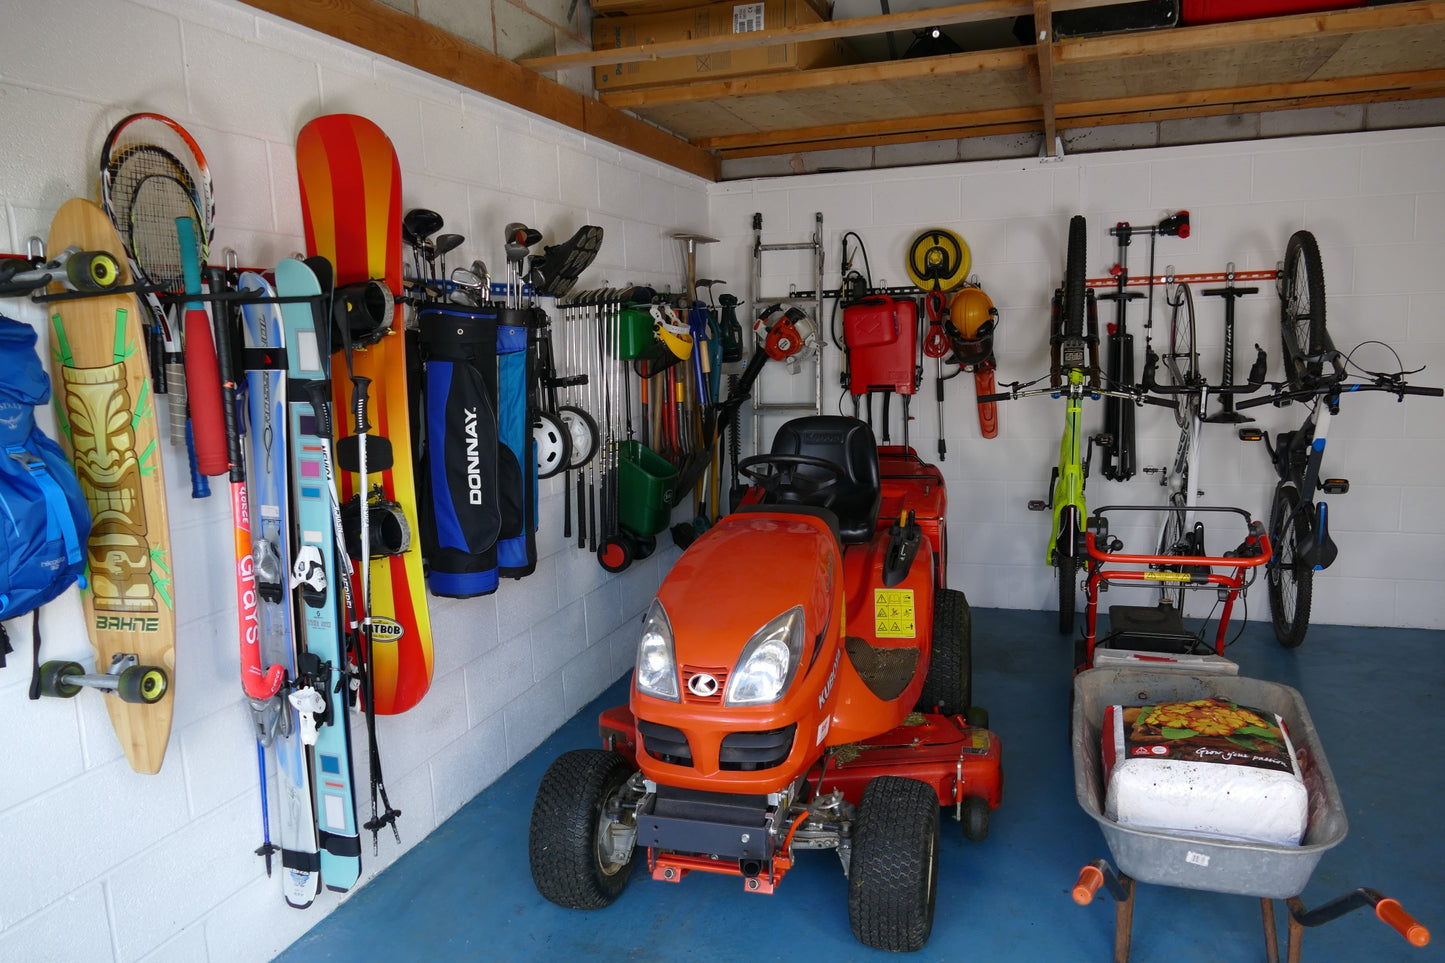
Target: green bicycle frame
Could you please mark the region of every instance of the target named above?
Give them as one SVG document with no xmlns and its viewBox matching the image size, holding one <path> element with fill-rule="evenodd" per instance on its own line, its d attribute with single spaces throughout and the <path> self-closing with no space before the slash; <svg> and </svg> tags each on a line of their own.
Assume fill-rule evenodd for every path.
<svg viewBox="0 0 1445 963">
<path fill-rule="evenodd" d="M 1051 538 L 1046 549 L 1046 564 L 1056 565 L 1061 533 L 1065 537 L 1068 553 L 1072 556 L 1074 549 L 1074 540 L 1087 513 L 1084 495 L 1085 478 L 1084 459 L 1084 440 L 1081 425 L 1086 373 L 1077 367 L 1068 370 L 1068 385 L 1065 391 L 1067 402 L 1065 425 L 1061 440 L 1058 473 L 1052 495 L 1053 520 Z"/>
</svg>

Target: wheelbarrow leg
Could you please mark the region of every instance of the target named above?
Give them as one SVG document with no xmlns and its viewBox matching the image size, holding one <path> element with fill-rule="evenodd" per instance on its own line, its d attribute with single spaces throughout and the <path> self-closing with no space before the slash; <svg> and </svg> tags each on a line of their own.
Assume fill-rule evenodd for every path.
<svg viewBox="0 0 1445 963">
<path fill-rule="evenodd" d="M 1136 889 L 1135 880 L 1120 872 L 1118 879 L 1121 888 L 1126 894 L 1125 899 L 1116 899 L 1116 922 L 1114 963 L 1128 963 L 1131 951 L 1132 929 Z"/>
<path fill-rule="evenodd" d="M 1279 963 L 1276 922 L 1274 901 L 1269 898 L 1261 898 L 1261 903 L 1267 963 Z"/>
<path fill-rule="evenodd" d="M 1299 963 L 1301 958 L 1304 927 L 1299 918 L 1305 916 L 1307 911 L 1300 897 L 1293 897 L 1285 901 L 1289 911 L 1287 929 L 1287 963 Z"/>
</svg>

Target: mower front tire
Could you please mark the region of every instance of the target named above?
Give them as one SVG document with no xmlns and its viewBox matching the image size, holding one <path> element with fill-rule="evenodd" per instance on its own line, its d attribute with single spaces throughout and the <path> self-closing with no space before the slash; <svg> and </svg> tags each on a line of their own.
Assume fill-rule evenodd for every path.
<svg viewBox="0 0 1445 963">
<path fill-rule="evenodd" d="M 867 785 L 860 803 L 854 833 L 849 872 L 849 919 L 855 939 L 872 948 L 893 952 L 919 951 L 929 940 L 935 911 L 940 822 L 940 804 L 933 788 L 919 780 L 881 775 Z"/>
<path fill-rule="evenodd" d="M 607 815 L 608 806 L 632 775 L 632 769 L 621 755 L 603 750 L 573 750 L 556 759 L 542 779 L 534 804 L 529 831 L 529 858 L 533 881 L 540 894 L 555 904 L 572 909 L 601 909 L 615 901 L 627 885 L 634 865 L 635 845 L 618 846 L 612 833 L 613 822 Z"/>
<path fill-rule="evenodd" d="M 942 589 L 935 595 L 933 629 L 929 667 L 917 706 L 920 711 L 952 715 L 966 713 L 971 703 L 971 612 L 964 593 L 958 590 Z"/>
</svg>

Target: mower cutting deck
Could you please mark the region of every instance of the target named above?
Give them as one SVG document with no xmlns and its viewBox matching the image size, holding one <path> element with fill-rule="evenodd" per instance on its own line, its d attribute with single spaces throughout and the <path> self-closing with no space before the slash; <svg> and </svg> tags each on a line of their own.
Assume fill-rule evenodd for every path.
<svg viewBox="0 0 1445 963">
<path fill-rule="evenodd" d="M 871 429 L 858 419 L 814 415 L 782 426 L 770 452 L 739 465 L 753 483 L 741 505 L 688 548 L 664 581 L 644 620 L 629 705 L 602 713 L 603 750 L 577 750 L 559 758 L 544 777 L 533 809 L 529 848 L 533 880 L 544 898 L 571 908 L 601 908 L 615 900 L 627 883 L 638 848 L 645 848 L 653 879 L 676 882 L 694 870 L 737 875 L 749 892 L 772 893 L 802 849 L 836 849 L 849 877 L 849 914 L 854 935 L 868 946 L 895 951 L 918 950 L 930 936 L 935 898 L 940 807 L 949 807 L 969 839 L 983 839 L 1003 788 L 999 739 L 986 728 L 986 713 L 971 706 L 970 615 L 964 594 L 946 588 L 946 490 L 940 472 L 906 448 L 878 448 Z"/>
</svg>

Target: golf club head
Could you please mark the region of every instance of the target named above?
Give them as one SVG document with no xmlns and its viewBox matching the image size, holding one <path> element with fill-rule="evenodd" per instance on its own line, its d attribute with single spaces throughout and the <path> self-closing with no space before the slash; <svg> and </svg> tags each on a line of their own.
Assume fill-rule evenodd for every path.
<svg viewBox="0 0 1445 963">
<path fill-rule="evenodd" d="M 417 247 L 427 238 L 441 229 L 444 223 L 442 216 L 433 210 L 417 208 L 410 210 L 404 215 L 402 225 L 404 238 L 412 247 Z"/>
<path fill-rule="evenodd" d="M 435 239 L 435 245 L 438 256 L 443 256 L 460 246 L 465 240 L 464 236 L 452 233 L 439 234 Z"/>
</svg>

